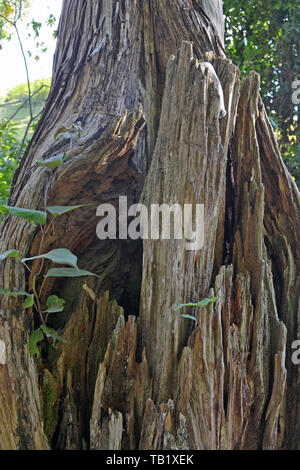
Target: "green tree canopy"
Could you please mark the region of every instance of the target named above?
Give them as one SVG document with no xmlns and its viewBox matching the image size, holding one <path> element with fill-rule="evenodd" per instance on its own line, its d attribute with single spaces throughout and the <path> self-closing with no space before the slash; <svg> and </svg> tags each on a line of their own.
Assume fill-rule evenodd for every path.
<svg viewBox="0 0 300 470">
<path fill-rule="evenodd" d="M 300 14 L 299 1 L 291 0 L 224 0 L 224 10 L 226 18 L 226 49 L 234 63 L 239 66 L 243 74 L 248 74 L 252 69 L 260 74 L 263 99 L 278 135 L 282 155 L 299 184 L 300 180 L 300 161 L 299 130 L 300 118 L 299 109 L 292 102 L 292 83 L 300 77 L 299 37 L 300 29 Z"/>
</svg>

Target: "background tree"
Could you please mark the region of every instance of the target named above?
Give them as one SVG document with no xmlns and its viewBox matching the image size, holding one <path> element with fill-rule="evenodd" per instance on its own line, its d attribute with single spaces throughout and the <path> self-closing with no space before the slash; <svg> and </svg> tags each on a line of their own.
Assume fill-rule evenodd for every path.
<svg viewBox="0 0 300 470">
<path fill-rule="evenodd" d="M 299 336 L 299 193 L 280 156 L 274 134 L 259 94 L 260 78 L 253 72 L 239 84 L 239 70 L 224 56 L 222 3 L 217 0 L 135 2 L 64 0 L 60 23 L 51 91 L 41 119 L 14 178 L 9 205 L 40 210 L 47 206 L 110 202 L 117 206 L 119 195 L 127 195 L 129 203 L 200 203 L 205 205 L 205 245 L 202 251 L 185 251 L 185 240 L 153 241 L 97 240 L 95 208 L 72 212 L 43 237 L 45 252 L 63 246 L 78 255 L 80 268 L 96 273 L 100 278 L 48 280 L 43 284 L 42 304 L 51 293 L 67 300 L 65 311 L 51 318 L 51 323 L 67 342 L 54 348 L 51 339 L 40 344 L 40 359 L 29 356 L 28 337 L 40 322 L 35 307 L 30 315 L 16 297 L 2 298 L 0 321 L 0 339 L 6 350 L 6 362 L 0 366 L 0 448 L 37 449 L 50 447 L 64 449 L 256 449 L 299 448 L 299 369 L 292 361 L 292 344 Z M 41 230 L 9 215 L 2 224 L 0 252 L 16 247 L 25 256 L 36 256 L 41 242 Z M 39 260 L 34 261 L 31 276 L 11 258 L 1 263 L 0 280 L 4 288 L 32 291 L 42 286 L 33 284 L 33 277 L 42 268 Z M 181 317 L 175 309 L 179 304 L 217 296 L 217 302 L 192 313 L 198 316 L 198 325 Z M 199 60 L 212 62 L 225 92 L 227 118 L 219 120 L 220 97 L 209 73 L 202 73 Z M 37 162 L 66 152 L 66 158 L 50 179 L 48 170 Z"/>
<path fill-rule="evenodd" d="M 0 51 L 14 35 L 17 39 L 19 51 L 23 60 L 26 83 L 17 85 L 7 93 L 5 97 L 0 96 L 0 139 L 1 143 L 0 154 L 1 163 L 0 176 L 1 180 L 0 191 L 0 199 L 3 203 L 7 201 L 13 175 L 32 135 L 49 92 L 51 79 L 31 81 L 30 67 L 28 59 L 33 56 L 36 61 L 40 61 L 40 56 L 47 51 L 47 45 L 40 38 L 41 28 L 46 26 L 52 28 L 56 20 L 53 14 L 48 17 L 45 25 L 33 18 L 28 23 L 28 17 L 30 2 L 26 0 L 1 0 L 0 5 Z M 27 20 L 26 34 L 22 33 L 21 27 Z M 31 42 L 29 47 L 25 40 L 30 38 Z M 52 36 L 56 36 L 55 30 Z"/>
<path fill-rule="evenodd" d="M 300 10 L 297 2 L 280 0 L 274 1 L 224 0 L 224 12 L 226 16 L 226 48 L 230 57 L 240 68 L 242 75 L 247 75 L 252 69 L 261 75 L 261 91 L 268 114 L 276 131 L 282 156 L 296 180 L 299 187 L 300 181 L 300 152 L 299 137 L 300 121 L 299 108 L 292 103 L 291 95 L 292 83 L 300 78 L 299 39 Z"/>
</svg>

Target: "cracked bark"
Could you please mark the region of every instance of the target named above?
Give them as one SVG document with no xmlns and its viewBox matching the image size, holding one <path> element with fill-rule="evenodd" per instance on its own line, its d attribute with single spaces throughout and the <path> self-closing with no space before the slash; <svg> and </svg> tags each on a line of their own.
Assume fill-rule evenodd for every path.
<svg viewBox="0 0 300 470">
<path fill-rule="evenodd" d="M 93 206 L 61 218 L 54 232 L 46 237 L 45 250 L 66 246 L 79 257 L 79 265 L 102 276 L 98 279 L 46 282 L 44 296 L 56 293 L 67 299 L 66 311 L 52 321 L 68 344 L 44 351 L 41 360 L 33 361 L 28 352 L 28 337 L 35 321 L 16 300 L 1 298 L 0 339 L 6 346 L 7 365 L 0 365 L 0 449 L 9 449 L 263 449 L 300 449 L 299 370 L 291 361 L 291 343 L 299 337 L 299 194 L 279 155 L 275 137 L 259 95 L 259 77 L 253 73 L 240 86 L 238 69 L 226 58 L 223 47 L 222 2 L 175 0 L 169 3 L 159 0 L 143 2 L 105 1 L 64 1 L 60 25 L 52 88 L 44 113 L 14 181 L 10 205 L 41 209 L 49 173 L 35 164 L 39 160 L 67 150 L 68 162 L 56 171 L 49 195 L 50 205 L 68 205 L 109 202 L 117 205 L 119 195 L 128 195 L 128 203 L 205 203 L 205 247 L 199 252 L 187 251 L 183 240 L 158 241 L 100 241 L 95 237 L 97 220 Z M 1 227 L 1 252 L 16 246 L 24 255 L 36 255 L 40 234 L 25 223 L 6 216 Z M 207 295 L 217 296 L 217 302 L 202 310 L 196 329 L 173 310 L 176 305 L 188 301 L 196 301 Z M 32 281 L 11 259 L 0 265 L 1 287 L 24 289 Z M 199 62 L 208 60 L 214 67 L 224 89 L 227 118 L 218 120 L 219 97 L 208 73 L 203 74 Z M 80 120 L 84 131 L 70 148 L 67 140 L 54 141 L 55 131 Z"/>
</svg>

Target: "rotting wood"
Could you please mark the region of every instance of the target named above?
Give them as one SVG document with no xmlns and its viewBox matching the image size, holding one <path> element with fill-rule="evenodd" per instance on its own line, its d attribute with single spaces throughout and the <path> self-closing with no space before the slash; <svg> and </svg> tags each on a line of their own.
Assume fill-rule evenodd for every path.
<svg viewBox="0 0 300 470">
<path fill-rule="evenodd" d="M 299 337 L 300 312 L 299 291 L 299 193 L 280 158 L 274 134 L 259 96 L 259 77 L 253 73 L 243 82 L 240 92 L 238 70 L 225 56 L 223 49 L 221 1 L 185 1 L 113 2 L 91 0 L 85 9 L 86 1 L 64 2 L 51 91 L 43 116 L 15 178 L 10 204 L 40 209 L 48 176 L 45 170 L 36 168 L 36 161 L 67 150 L 68 162 L 57 174 L 50 192 L 50 203 L 61 204 L 115 202 L 120 194 L 126 194 L 130 202 L 138 202 L 143 190 L 143 203 L 160 202 L 204 203 L 206 207 L 206 246 L 199 254 L 185 251 L 182 241 L 145 242 L 143 267 L 139 243 L 99 243 L 95 238 L 95 217 L 92 208 L 61 219 L 56 238 L 47 237 L 46 248 L 64 245 L 78 254 L 81 267 L 97 272 L 102 279 L 48 284 L 44 293 L 64 292 L 68 306 L 56 325 L 69 343 L 43 355 L 41 362 L 34 362 L 28 354 L 28 337 L 33 325 L 32 319 L 15 300 L 1 298 L 0 339 L 5 344 L 6 364 L 0 365 L 0 449 L 7 449 L 158 449 L 299 449 L 299 369 L 291 363 L 291 342 Z M 1 227 L 1 252 L 16 246 L 24 255 L 35 254 L 39 239 L 35 228 L 7 216 Z M 196 300 L 208 295 L 219 297 L 217 303 L 201 310 L 196 329 L 173 310 L 176 304 Z M 218 94 L 209 77 L 200 71 L 197 60 L 212 62 L 225 93 L 227 118 L 217 120 Z M 8 260 L 0 266 L 1 287 L 25 289 L 24 269 L 15 268 L 14 261 Z M 54 134 L 61 126 L 69 127 L 77 121 L 81 122 L 84 132 L 72 145 L 66 140 L 54 141 Z M 132 317 L 131 303 L 123 301 L 131 296 L 138 302 L 141 293 L 140 318 Z"/>
</svg>

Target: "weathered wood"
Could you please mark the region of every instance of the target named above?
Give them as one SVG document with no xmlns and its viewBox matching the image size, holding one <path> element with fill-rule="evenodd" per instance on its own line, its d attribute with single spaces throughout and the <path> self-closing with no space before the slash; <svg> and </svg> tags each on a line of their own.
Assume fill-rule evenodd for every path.
<svg viewBox="0 0 300 470">
<path fill-rule="evenodd" d="M 214 289 L 209 291 L 211 277 L 202 285 L 208 273 L 212 273 L 219 253 L 204 257 L 210 264 L 204 269 L 191 269 L 192 263 L 186 261 L 196 253 L 185 253 L 182 241 L 144 242 L 144 263 L 140 322 L 143 344 L 149 364 L 152 381 L 152 394 L 145 403 L 139 448 L 144 449 L 277 449 L 288 444 L 287 436 L 286 379 L 287 328 L 280 319 L 271 264 L 264 238 L 264 219 L 268 204 L 261 175 L 262 149 L 258 145 L 257 131 L 260 120 L 267 117 L 258 113 L 259 95 L 259 79 L 253 73 L 243 84 L 237 112 L 238 119 L 231 145 L 232 187 L 228 189 L 233 196 L 226 207 L 217 201 L 222 193 L 215 182 L 211 187 L 216 196 L 215 206 L 226 209 L 226 214 L 218 213 L 214 226 L 209 218 L 208 240 L 215 239 L 218 221 L 230 215 L 232 223 L 228 247 L 224 248 L 223 256 L 232 266 L 222 266 L 214 282 Z M 205 120 L 205 109 L 210 100 L 202 100 L 209 82 L 208 77 L 203 77 L 192 55 L 190 46 L 186 42 L 177 57 L 172 58 L 169 65 L 157 143 L 142 199 L 143 202 L 182 202 L 187 190 L 187 179 L 195 189 L 199 180 L 198 202 L 207 195 L 200 190 L 206 186 L 199 176 L 205 173 L 192 165 L 206 162 L 206 176 L 210 165 L 216 167 L 224 165 L 226 144 L 218 153 L 213 146 L 205 146 L 206 139 L 214 143 L 209 133 L 214 129 L 212 122 Z M 198 327 L 192 332 L 174 311 L 174 306 L 183 301 L 192 301 L 207 293 L 218 298 L 217 304 L 201 311 Z M 234 68 L 228 61 L 222 59 L 223 68 L 229 69 L 234 80 L 238 78 Z M 189 151 L 188 158 L 182 148 L 182 135 L 187 139 Z M 216 127 L 220 146 L 221 138 L 217 116 L 213 121 Z M 226 102 L 236 104 L 236 97 L 226 94 Z M 295 187 L 289 183 L 289 177 L 284 170 L 285 182 L 293 192 Z M 95 393 L 94 400 L 103 406 L 103 398 Z M 102 389 L 110 376 L 104 377 L 102 372 L 101 379 Z M 272 132 L 263 135 L 272 142 L 274 137 Z M 209 201 L 205 200 L 207 206 L 214 201 L 211 190 Z M 207 133 L 199 131 L 207 122 Z M 176 106 L 181 109 L 180 115 L 171 108 Z M 198 111 L 194 114 L 188 107 L 192 105 Z M 197 125 L 197 116 L 202 117 L 201 126 Z M 239 92 L 232 82 L 230 90 Z M 125 373 L 121 367 L 119 381 Z M 168 144 L 172 150 L 171 164 Z M 208 244 L 201 254 L 210 249 Z M 281 162 L 277 151 L 276 160 Z M 298 373 L 290 367 L 292 374 Z M 193 128 L 199 130 L 193 135 Z M 123 415 L 124 420 L 129 409 Z"/>
<path fill-rule="evenodd" d="M 151 167 L 145 185 L 142 201 L 151 209 L 151 204 L 178 204 L 182 207 L 186 204 L 205 204 L 205 222 L 204 227 L 205 241 L 203 249 L 196 251 L 186 251 L 186 240 L 144 241 L 144 252 L 143 279 L 141 294 L 141 330 L 144 344 L 149 355 L 150 367 L 156 383 L 154 398 L 159 402 L 171 398 L 175 385 L 172 370 L 176 369 L 179 354 L 187 340 L 190 325 L 175 312 L 175 305 L 203 298 L 209 290 L 214 263 L 214 254 L 217 229 L 225 191 L 227 154 L 222 144 L 219 120 L 219 97 L 211 81 L 209 73 L 203 75 L 199 61 L 193 58 L 192 44 L 184 43 L 177 57 L 170 60 L 167 71 L 166 85 L 157 143 Z M 217 71 L 227 69 L 225 76 L 231 75 L 234 82 L 239 80 L 236 69 L 226 58 L 215 63 Z M 226 96 L 229 117 L 236 112 L 235 108 L 238 90 L 233 81 L 230 96 Z M 227 131 L 229 136 L 232 132 L 232 128 Z"/>
<path fill-rule="evenodd" d="M 69 196 L 68 203 L 72 205 L 72 192 L 68 193 L 66 189 L 71 179 L 78 190 L 80 184 L 84 185 L 93 178 L 98 177 L 104 166 L 110 175 L 105 181 L 104 187 L 100 187 L 101 197 L 105 197 L 105 192 L 111 192 L 111 183 L 115 180 L 120 181 L 122 177 L 120 173 L 122 165 L 125 173 L 128 166 L 128 159 L 136 143 L 139 134 L 144 124 L 140 108 L 137 112 L 117 118 L 102 137 L 98 148 L 92 144 L 80 161 L 75 158 L 69 160 L 56 175 L 50 198 L 54 205 L 64 203 L 58 197 L 64 197 L 64 201 Z M 23 311 L 22 306 L 16 299 L 2 298 L 3 313 L 1 317 L 1 337 L 6 346 L 8 359 L 1 378 L 5 381 L 4 393 L 11 394 L 12 409 L 16 408 L 21 396 L 27 396 L 27 403 L 24 409 L 18 413 L 24 418 L 24 434 L 27 421 L 34 420 L 39 424 L 41 419 L 36 374 L 33 359 L 28 357 L 28 340 L 32 319 L 27 311 Z M 44 247 L 45 253 L 49 249 L 61 246 L 68 247 L 79 254 L 86 251 L 88 246 L 95 237 L 96 219 L 93 220 L 91 226 L 82 234 L 85 217 L 92 214 L 88 211 L 84 214 L 74 213 L 74 217 L 62 219 L 61 225 L 45 239 Z M 36 229 L 28 227 L 26 223 L 21 224 L 23 231 L 16 230 L 15 225 L 19 221 L 13 218 L 10 225 L 4 225 L 1 243 L 1 253 L 6 245 L 18 247 L 22 253 L 27 253 L 31 248 L 31 253 L 36 253 L 40 240 L 40 234 L 34 237 Z M 9 261 L 2 265 L 4 285 L 11 290 L 15 288 L 25 290 L 25 277 L 24 266 Z M 48 177 L 48 171 L 35 166 L 28 184 L 20 194 L 18 207 L 28 207 L 30 203 L 30 198 L 43 199 L 43 193 L 27 191 L 37 180 L 41 185 Z M 2 432 L 4 436 L 15 434 L 12 430 L 19 426 L 19 435 L 21 433 L 17 415 L 15 420 L 10 417 L 11 411 L 5 404 L 5 400 L 1 400 L 0 405 L 3 409 L 6 425 Z M 25 434 L 24 441 L 20 446 L 31 448 L 48 446 L 40 426 L 35 437 L 36 443 Z M 73 447 L 82 441 L 78 430 L 83 426 L 81 417 L 78 424 L 76 421 L 76 444 L 74 438 L 72 442 Z M 44 296 L 48 294 L 53 287 L 53 279 L 45 284 Z M 65 288 L 71 298 L 75 283 L 65 283 Z M 119 170 L 116 176 L 113 169 L 115 161 L 120 159 L 123 163 L 117 166 Z M 92 251 L 92 257 L 87 253 L 85 263 L 96 262 Z M 106 287 L 105 269 L 101 277 L 100 286 Z M 107 263 L 106 256 L 111 248 L 107 245 L 103 263 Z M 69 229 L 78 235 L 74 238 L 70 238 Z M 48 424 L 44 418 L 44 425 L 49 433 Z M 7 370 L 10 370 L 10 381 L 7 380 Z M 81 288 L 78 289 L 77 294 L 79 302 Z M 55 427 L 50 423 L 50 429 L 55 432 Z M 110 156 L 109 165 L 104 158 Z M 11 390 L 6 392 L 8 383 Z M 98 196 L 94 193 L 90 200 Z M 30 290 L 31 282 L 30 277 L 28 281 Z M 14 346 L 18 351 L 12 353 Z M 114 269 L 121 271 L 117 265 Z M 83 390 L 86 384 L 82 381 Z M 89 344 L 89 336 L 85 339 Z M 68 332 L 67 326 L 64 333 Z M 17 433 L 16 439 L 20 439 Z"/>
<path fill-rule="evenodd" d="M 192 39 L 199 54 L 208 49 L 222 56 L 222 39 L 213 35 L 214 27 L 220 28 L 220 2 L 215 17 L 208 19 L 205 13 L 205 5 L 198 3 L 199 10 L 192 8 L 189 2 L 175 1 L 168 5 L 162 0 L 147 2 L 91 1 L 87 4 L 82 0 L 75 2 L 64 0 L 58 35 L 59 39 L 54 61 L 52 88 L 41 120 L 16 174 L 9 204 L 30 208 L 41 208 L 48 179 L 48 173 L 35 167 L 37 160 L 67 151 L 71 160 L 68 168 L 90 149 L 94 148 L 94 156 L 97 160 L 99 140 L 106 128 L 127 111 L 133 112 L 141 101 L 147 121 L 147 129 L 144 133 L 133 156 L 134 165 L 127 166 L 129 154 L 115 165 L 116 171 L 120 173 L 119 163 L 123 166 L 124 178 L 113 184 L 116 196 L 110 194 L 111 201 L 120 193 L 127 194 L 130 201 L 137 202 L 142 188 L 142 178 L 148 170 L 157 132 L 165 77 L 165 68 L 171 53 L 175 53 L 183 39 Z M 40 409 L 36 375 L 33 362 L 28 356 L 27 343 L 32 319 L 14 302 L 1 298 L 1 339 L 6 345 L 8 360 L 2 371 L 2 392 L 5 399 L 1 400 L 0 407 L 4 417 L 2 421 L 0 447 L 39 448 L 48 447 L 41 428 Z M 135 251 L 127 246 L 107 247 L 99 251 L 93 247 L 95 236 L 95 218 L 91 219 L 91 212 L 87 211 L 84 216 L 92 222 L 83 226 L 77 215 L 62 222 L 60 235 L 47 241 L 48 246 L 66 246 L 85 258 L 81 267 L 94 267 L 98 256 L 97 268 L 101 271 L 102 262 L 108 264 L 103 252 L 115 254 L 113 263 L 115 272 L 101 288 L 115 286 L 121 276 L 118 266 L 131 265 L 122 255 L 132 258 L 132 263 L 136 263 L 136 255 L 127 254 Z M 88 171 L 78 169 L 76 184 L 82 180 L 84 191 L 90 186 L 90 192 L 82 195 L 64 179 L 51 189 L 51 202 L 63 204 L 94 200 L 101 194 L 103 188 L 98 187 L 105 178 L 104 186 L 109 190 L 110 175 L 102 176 L 96 172 L 89 182 Z M 34 254 L 38 241 L 35 230 L 26 224 L 7 217 L 1 226 L 1 250 L 5 250 L 7 246 L 15 246 L 23 255 Z M 26 280 L 23 269 L 16 268 L 10 260 L 1 265 L 1 285 L 10 288 L 24 288 Z M 63 126 L 68 128 L 80 120 L 83 128 L 82 136 L 74 142 L 70 151 L 70 142 L 65 139 L 55 142 L 54 135 Z M 112 294 L 117 298 L 121 298 L 127 274 L 135 270 L 127 267 L 117 293 Z M 25 376 L 26 385 L 20 385 Z"/>
<path fill-rule="evenodd" d="M 266 424 L 262 446 L 266 448 L 280 448 L 284 441 L 287 447 L 297 448 L 300 444 L 297 436 L 292 443 L 288 436 L 292 429 L 285 429 L 286 422 L 293 419 L 297 400 L 297 393 L 295 385 L 299 373 L 296 366 L 291 363 L 291 344 L 297 336 L 297 327 L 299 315 L 299 270 L 296 265 L 299 259 L 299 248 L 295 244 L 299 231 L 299 192 L 285 168 L 279 153 L 275 136 L 267 117 L 259 95 L 259 76 L 252 74 L 244 81 L 238 111 L 238 119 L 234 139 L 232 157 L 234 170 L 233 185 L 232 189 L 234 202 L 232 231 L 236 234 L 232 247 L 233 261 L 236 270 L 247 270 L 251 276 L 251 292 L 254 309 L 254 330 L 252 344 L 252 355 L 249 368 L 255 401 L 249 421 L 249 433 L 247 437 L 247 445 L 257 448 L 261 438 L 258 432 L 260 420 L 264 417 Z M 272 175 L 279 179 L 282 192 L 274 194 L 278 186 L 274 183 Z M 290 387 L 285 388 L 286 369 L 288 367 Z M 284 261 L 286 250 L 293 252 L 288 262 Z M 288 290 L 286 297 L 281 297 L 281 287 Z M 286 240 L 286 246 L 277 242 L 282 238 Z M 279 267 L 274 257 L 283 261 Z M 291 268 L 293 273 L 292 280 L 289 273 Z M 271 352 L 271 359 L 266 359 Z M 284 210 L 280 207 L 286 203 Z M 261 396 L 261 404 L 257 398 Z M 279 286 L 277 278 L 281 279 Z M 290 395 L 294 396 L 291 402 Z"/>
<path fill-rule="evenodd" d="M 201 251 L 187 251 L 184 240 L 144 241 L 143 252 L 140 241 L 97 241 L 95 229 L 97 221 L 93 206 L 62 217 L 54 232 L 46 235 L 45 250 L 65 246 L 78 255 L 80 267 L 97 273 L 101 279 L 46 282 L 43 295 L 59 294 L 67 300 L 65 312 L 51 321 L 68 343 L 44 350 L 41 359 L 33 361 L 28 352 L 28 337 L 35 321 L 16 299 L 1 298 L 0 323 L 1 358 L 0 371 L 0 449 L 251 449 L 299 448 L 299 368 L 291 363 L 291 344 L 299 335 L 300 313 L 299 290 L 299 194 L 279 155 L 276 140 L 259 95 L 259 77 L 252 73 L 240 86 L 238 69 L 226 58 L 223 48 L 223 21 L 221 1 L 186 0 L 138 2 L 102 1 L 64 0 L 51 92 L 38 128 L 15 177 L 10 204 L 41 209 L 49 176 L 48 170 L 37 167 L 36 160 L 67 151 L 66 165 L 57 170 L 49 188 L 49 203 L 63 205 L 110 202 L 117 205 L 119 195 L 127 195 L 129 204 L 142 200 L 149 208 L 152 203 L 205 204 L 205 245 Z M 0 252 L 16 247 L 24 255 L 35 255 L 41 238 L 36 228 L 7 216 L 1 226 Z M 31 279 L 11 258 L 0 265 L 0 287 L 31 289 Z M 217 302 L 199 311 L 198 325 L 180 317 L 174 308 L 185 301 L 197 301 L 208 295 L 217 297 Z M 203 72 L 201 62 L 211 62 L 224 90 L 227 117 L 219 120 L 220 95 L 209 72 Z M 63 125 L 68 128 L 80 120 L 83 132 L 71 142 L 53 137 Z"/>
</svg>

